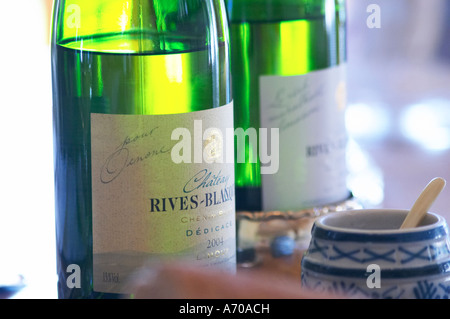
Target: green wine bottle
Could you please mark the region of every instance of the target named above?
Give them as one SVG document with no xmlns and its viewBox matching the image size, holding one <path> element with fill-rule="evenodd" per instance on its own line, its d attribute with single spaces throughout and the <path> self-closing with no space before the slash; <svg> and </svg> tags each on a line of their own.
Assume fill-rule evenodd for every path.
<svg viewBox="0 0 450 319">
<path fill-rule="evenodd" d="M 149 1 L 95 0 L 57 0 L 54 5 L 52 40 L 52 63 L 56 218 L 58 293 L 60 298 L 119 298 L 131 295 L 130 280 L 141 267 L 157 262 L 174 260 L 235 272 L 235 235 L 234 162 L 222 160 L 226 136 L 219 133 L 233 127 L 233 108 L 230 83 L 228 27 L 223 0 L 153 0 Z"/>
<path fill-rule="evenodd" d="M 261 147 L 266 141 L 262 138 L 256 140 L 249 134 L 246 140 L 236 141 L 236 154 L 245 154 L 245 162 L 236 157 L 236 208 L 238 213 L 264 213 L 295 212 L 348 200 L 351 196 L 346 184 L 347 179 L 345 156 L 347 137 L 345 125 L 345 67 L 346 61 L 345 0 L 228 0 L 227 5 L 231 34 L 231 60 L 233 79 L 233 92 L 235 111 L 235 127 L 260 130 L 279 129 L 279 144 L 266 147 L 279 152 L 277 162 L 265 164 L 277 165 L 271 174 L 262 172 Z"/>
</svg>

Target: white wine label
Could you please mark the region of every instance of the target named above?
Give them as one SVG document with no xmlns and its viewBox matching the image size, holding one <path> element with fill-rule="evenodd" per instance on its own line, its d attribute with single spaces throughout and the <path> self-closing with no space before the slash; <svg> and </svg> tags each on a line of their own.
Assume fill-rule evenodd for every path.
<svg viewBox="0 0 450 319">
<path fill-rule="evenodd" d="M 279 169 L 277 173 L 262 175 L 263 209 L 267 211 L 278 210 L 293 210 L 334 203 L 348 197 L 349 193 L 346 183 L 347 174 L 346 155 L 347 135 L 345 125 L 346 90 L 345 83 L 345 65 L 296 76 L 260 76 L 260 128 L 279 128 Z"/>
<path fill-rule="evenodd" d="M 233 128 L 233 103 L 218 108 L 190 113 L 167 115 L 125 115 L 91 114 L 92 172 L 92 214 L 94 290 L 100 292 L 129 293 L 127 286 L 132 275 L 145 265 L 173 258 L 202 267 L 209 266 L 231 271 L 235 271 L 235 214 L 234 191 L 234 163 L 222 160 L 224 137 L 216 132 L 225 132 L 227 128 Z M 172 133 L 177 130 L 186 133 L 173 139 Z M 199 147 L 204 157 L 198 157 Z"/>
</svg>

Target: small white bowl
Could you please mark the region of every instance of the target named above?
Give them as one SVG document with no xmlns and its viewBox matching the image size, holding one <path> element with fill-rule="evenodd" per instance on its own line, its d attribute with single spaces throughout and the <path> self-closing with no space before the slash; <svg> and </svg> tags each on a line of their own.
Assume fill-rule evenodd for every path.
<svg viewBox="0 0 450 319">
<path fill-rule="evenodd" d="M 404 210 L 376 209 L 365 209 L 333 213 L 320 217 L 314 223 L 309 247 L 302 259 L 302 286 L 307 289 L 327 293 L 334 293 L 342 296 L 367 298 L 428 299 L 450 299 L 450 242 L 448 225 L 443 217 L 429 212 L 419 227 L 408 229 L 399 229 L 408 211 Z"/>
</svg>

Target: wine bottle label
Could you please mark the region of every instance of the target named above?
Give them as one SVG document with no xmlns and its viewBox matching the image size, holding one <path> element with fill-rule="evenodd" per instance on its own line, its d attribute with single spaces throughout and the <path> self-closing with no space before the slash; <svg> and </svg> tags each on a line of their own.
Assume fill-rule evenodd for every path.
<svg viewBox="0 0 450 319">
<path fill-rule="evenodd" d="M 330 68 L 296 76 L 260 76 L 260 128 L 279 128 L 279 169 L 277 173 L 262 175 L 263 209 L 267 211 L 300 209 L 333 203 L 347 198 L 349 194 L 346 183 L 347 173 L 345 149 L 347 144 L 347 137 L 345 123 L 346 88 L 345 83 L 345 65 Z"/>
<path fill-rule="evenodd" d="M 198 266 L 214 265 L 214 267 L 235 271 L 235 219 L 234 186 L 234 163 L 224 159 L 226 136 L 220 133 L 233 126 L 233 107 L 231 103 L 225 106 L 208 110 L 182 114 L 160 115 L 129 115 L 91 114 L 93 237 L 93 283 L 95 292 L 129 293 L 127 286 L 131 276 L 148 263 L 166 261 L 173 257 Z"/>
</svg>

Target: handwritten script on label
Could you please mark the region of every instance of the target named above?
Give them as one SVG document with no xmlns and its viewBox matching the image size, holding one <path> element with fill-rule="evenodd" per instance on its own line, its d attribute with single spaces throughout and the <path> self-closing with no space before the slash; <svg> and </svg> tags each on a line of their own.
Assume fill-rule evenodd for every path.
<svg viewBox="0 0 450 319">
<path fill-rule="evenodd" d="M 323 95 L 323 87 L 321 86 L 313 90 L 305 79 L 295 90 L 290 90 L 284 87 L 283 88 L 279 88 L 275 95 L 274 100 L 269 105 L 269 107 L 272 112 L 268 119 L 271 127 L 278 127 L 281 133 L 287 129 L 300 123 L 319 110 L 320 105 L 314 102 Z"/>
<path fill-rule="evenodd" d="M 171 148 L 165 145 L 154 147 L 150 147 L 138 154 L 134 154 L 129 150 L 136 144 L 140 142 L 145 143 L 150 139 L 158 128 L 156 127 L 141 133 L 126 137 L 121 145 L 111 154 L 107 157 L 102 167 L 100 174 L 100 179 L 103 184 L 107 184 L 115 180 L 125 169 L 159 155 L 166 154 L 170 154 Z"/>
</svg>

